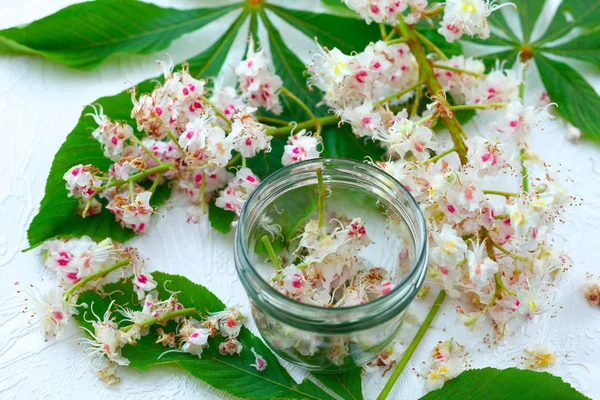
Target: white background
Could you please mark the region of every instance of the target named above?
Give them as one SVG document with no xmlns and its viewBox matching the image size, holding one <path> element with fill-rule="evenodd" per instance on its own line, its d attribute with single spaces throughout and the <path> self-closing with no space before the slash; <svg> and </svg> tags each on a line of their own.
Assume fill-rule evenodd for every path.
<svg viewBox="0 0 600 400">
<path fill-rule="evenodd" d="M 29 315 L 22 313 L 23 299 L 16 292 L 19 287 L 50 278 L 43 268 L 39 249 L 23 254 L 19 251 L 27 247 L 26 228 L 37 211 L 52 159 L 66 136 L 76 124 L 83 106 L 102 96 L 115 94 L 140 81 L 160 74 L 153 61 L 165 55 L 159 53 L 147 56 L 121 56 L 111 59 L 94 71 L 76 71 L 35 56 L 0 56 L 0 254 L 0 399 L 56 398 L 114 399 L 124 397 L 199 399 L 230 398 L 175 368 L 161 367 L 144 373 L 133 370 L 120 370 L 121 384 L 107 388 L 92 373 L 76 340 L 83 335 L 74 327 L 56 341 L 45 342 L 36 328 L 29 325 Z M 557 228 L 556 247 L 569 252 L 575 266 L 564 275 L 557 287 L 553 306 L 531 324 L 491 346 L 481 340 L 485 333 L 468 331 L 457 321 L 451 303 L 446 303 L 394 389 L 390 399 L 417 399 L 423 394 L 423 381 L 412 368 L 419 370 L 437 341 L 453 337 L 468 348 L 472 367 L 494 366 L 502 368 L 517 366 L 524 349 L 539 344 L 545 344 L 558 353 L 558 362 L 548 371 L 561 376 L 590 397 L 600 400 L 600 364 L 598 339 L 600 332 L 600 309 L 593 309 L 586 302 L 580 289 L 587 272 L 597 273 L 600 256 L 599 234 L 600 208 L 597 200 L 600 195 L 599 149 L 591 143 L 565 141 L 565 125 L 555 122 L 535 131 L 532 145 L 542 158 L 554 165 L 561 164 L 574 181 L 569 188 L 572 194 L 584 198 L 583 206 L 568 210 L 565 224 Z M 208 228 L 206 223 L 191 225 L 185 223 L 186 208 L 163 209 L 164 213 L 146 234 L 131 241 L 149 261 L 150 268 L 184 275 L 206 286 L 228 304 L 247 304 L 246 296 L 236 276 L 232 256 L 232 234 L 224 236 Z M 53 13 L 76 0 L 0 0 L 0 28 L 23 24 Z M 211 44 L 227 27 L 232 17 L 226 17 L 211 27 L 180 37 L 168 50 L 176 62 L 195 55 Z M 368 398 L 375 398 L 386 380 L 371 376 L 363 381 L 363 390 Z M 239 59 L 246 33 L 238 37 L 234 54 L 227 60 L 223 79 L 231 79 L 231 65 Z M 527 76 L 529 98 L 534 102 L 540 92 L 540 82 L 534 67 Z M 305 61 L 309 41 L 301 39 L 295 48 Z M 414 310 L 421 321 L 431 297 Z M 584 72 L 599 86 L 598 71 L 587 68 Z M 178 7 L 196 6 L 202 2 L 188 0 L 176 2 Z M 318 1 L 293 2 L 304 9 L 304 3 L 318 7 Z M 176 4 L 174 0 L 161 0 L 160 5 Z M 284 36 L 289 37 L 289 28 L 283 28 Z M 469 129 L 478 129 L 476 120 Z"/>
</svg>

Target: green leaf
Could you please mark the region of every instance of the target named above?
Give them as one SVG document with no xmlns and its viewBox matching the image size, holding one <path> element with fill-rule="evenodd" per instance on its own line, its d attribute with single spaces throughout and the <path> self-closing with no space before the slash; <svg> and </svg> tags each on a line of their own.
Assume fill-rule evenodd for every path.
<svg viewBox="0 0 600 400">
<path fill-rule="evenodd" d="M 523 33 L 523 43 L 530 43 L 531 33 L 533 30 L 536 22 L 545 4 L 545 0 L 513 0 L 512 3 L 516 4 Z M 501 12 L 494 12 L 494 14 L 501 14 Z"/>
<path fill-rule="evenodd" d="M 91 164 L 105 171 L 112 162 L 103 156 L 100 144 L 89 135 L 95 127 L 94 121 L 85 115 L 91 109 L 85 108 L 78 123 L 58 151 L 53 161 L 46 184 L 44 197 L 41 202 L 39 211 L 29 226 L 27 233 L 29 242 L 32 247 L 36 246 L 51 238 L 88 235 L 95 241 L 110 237 L 119 242 L 123 242 L 134 236 L 133 231 L 121 228 L 115 221 L 114 216 L 106 210 L 85 220 L 76 214 L 77 200 L 67 196 L 63 175 L 71 166 L 79 164 Z M 203 53 L 189 60 L 190 72 L 196 76 L 214 76 L 219 72 L 239 28 L 248 13 L 244 11 L 221 38 Z M 115 120 L 123 120 L 135 127 L 135 122 L 130 119 L 130 111 L 132 107 L 130 94 L 124 91 L 116 95 L 101 98 L 94 102 L 102 106 L 106 115 Z M 139 92 L 151 92 L 155 86 L 155 80 L 162 80 L 162 76 L 141 82 L 138 86 Z"/>
<path fill-rule="evenodd" d="M 572 386 L 557 377 L 545 372 L 537 372 L 512 368 L 501 370 L 493 368 L 467 370 L 457 377 L 445 383 L 441 389 L 429 393 L 420 400 L 437 400 L 450 399 L 473 400 L 498 400 L 502 399 L 521 400 L 528 400 L 532 399 L 541 400 L 547 399 L 576 400 L 584 400 L 588 398 L 575 390 Z"/>
<path fill-rule="evenodd" d="M 210 201 L 208 207 L 208 215 L 211 227 L 221 233 L 226 234 L 231 231 L 231 224 L 234 219 L 236 215 L 234 212 L 230 211 L 217 207 L 214 201 Z"/>
<path fill-rule="evenodd" d="M 361 378 L 362 368 L 356 368 L 347 372 L 338 374 L 322 373 L 312 373 L 316 378 L 344 399 L 349 400 L 363 400 Z"/>
<path fill-rule="evenodd" d="M 588 0 L 584 1 L 578 0 L 563 0 L 556 13 L 548 29 L 541 39 L 534 43 L 538 45 L 549 42 L 560 38 L 567 34 L 572 28 L 594 28 L 600 26 L 600 0 Z M 564 15 L 566 11 L 572 16 L 571 20 L 567 21 Z"/>
<path fill-rule="evenodd" d="M 345 124 L 340 127 L 335 126 L 325 127 L 322 132 L 323 144 L 324 149 L 321 155 L 323 157 L 335 157 L 348 158 L 360 161 L 364 161 L 368 156 L 374 161 L 381 160 L 385 150 L 373 141 L 366 138 L 362 138 L 358 137 L 353 133 L 349 124 Z"/>
<path fill-rule="evenodd" d="M 285 21 L 311 38 L 316 37 L 319 44 L 331 49 L 336 47 L 347 55 L 353 51 L 360 52 L 372 41 L 376 41 L 380 39 L 380 32 L 378 26 L 374 24 L 367 25 L 363 20 L 341 17 L 336 15 L 320 14 L 304 11 L 294 10 L 272 5 L 267 5 L 268 9 L 274 12 Z M 341 35 L 340 32 L 352 32 L 352 35 Z"/>
<path fill-rule="evenodd" d="M 557 61 L 552 60 L 540 54 L 535 54 L 535 60 L 543 83 L 552 101 L 558 104 L 557 110 L 561 116 L 580 129 L 588 137 L 595 140 L 600 140 L 600 125 L 597 124 L 600 117 L 600 97 L 589 83 L 578 73 L 568 65 Z"/>
<path fill-rule="evenodd" d="M 148 335 L 141 338 L 135 346 L 124 346 L 123 355 L 130 360 L 130 367 L 142 370 L 165 364 L 177 365 L 186 370 L 195 377 L 218 389 L 242 398 L 265 399 L 279 398 L 284 399 L 322 399 L 333 400 L 333 398 L 311 381 L 305 380 L 298 385 L 291 377 L 261 340 L 244 327 L 237 339 L 244 345 L 240 355 L 224 356 L 219 353 L 218 344 L 225 338 L 217 337 L 209 339 L 209 347 L 205 349 L 201 359 L 191 354 L 174 352 L 158 357 L 169 349 L 155 343 L 157 338 L 156 326 L 152 326 Z M 167 299 L 171 294 L 164 289 L 178 292 L 178 300 L 186 307 L 195 307 L 202 315 L 223 310 L 225 306 L 218 298 L 202 285 L 196 284 L 184 277 L 157 272 L 152 272 L 153 276 L 158 284 L 157 289 L 160 299 Z M 107 310 L 111 300 L 121 306 L 133 306 L 132 301 L 134 297 L 130 280 L 120 283 L 107 285 L 103 291 L 112 295 L 105 298 L 92 291 L 82 293 L 79 298 L 79 303 L 93 304 L 93 311 L 100 316 Z M 260 372 L 251 366 L 255 361 L 251 347 L 267 361 L 267 368 Z M 91 316 L 83 312 L 75 318 L 84 327 L 90 329 L 91 325 L 84 320 Z M 175 323 L 169 323 L 165 331 L 175 331 Z"/>
<path fill-rule="evenodd" d="M 21 53 L 35 53 L 74 68 L 91 69 L 96 67 L 106 59 L 118 53 L 147 54 L 165 49 L 175 39 L 184 34 L 198 29 L 240 6 L 239 4 L 222 7 L 187 10 L 163 8 L 147 3 L 131 0 L 105 0 L 76 4 L 65 8 L 49 16 L 34 22 L 23 28 L 12 28 L 0 31 L 0 50 Z"/>
<path fill-rule="evenodd" d="M 316 107 L 321 99 L 320 92 L 308 89 L 305 74 L 305 66 L 302 62 L 284 42 L 279 32 L 271 23 L 264 10 L 260 10 L 260 15 L 268 35 L 272 59 L 276 71 L 283 81 L 283 85 L 309 107 L 317 117 L 324 114 L 324 107 Z M 309 119 L 308 115 L 287 97 L 281 96 L 283 104 L 285 109 L 290 111 L 293 120 L 300 121 Z"/>
<path fill-rule="evenodd" d="M 600 30 L 598 30 L 576 37 L 566 42 L 554 47 L 544 47 L 540 50 L 565 57 L 577 59 L 589 62 L 599 67 L 600 67 Z"/>
</svg>

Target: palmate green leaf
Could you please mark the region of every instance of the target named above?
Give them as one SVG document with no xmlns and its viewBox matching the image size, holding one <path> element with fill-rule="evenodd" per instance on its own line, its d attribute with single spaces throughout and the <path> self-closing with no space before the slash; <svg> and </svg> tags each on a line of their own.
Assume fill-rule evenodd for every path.
<svg viewBox="0 0 600 400">
<path fill-rule="evenodd" d="M 349 55 L 352 51 L 361 52 L 369 43 L 380 39 L 380 31 L 376 24 L 367 25 L 364 21 L 353 18 L 349 18 L 326 14 L 318 14 L 310 12 L 295 10 L 267 4 L 266 8 L 272 11 L 291 25 L 302 32 L 310 38 L 316 38 L 319 45 L 327 47 L 331 49 L 335 47 Z M 351 32 L 351 35 L 344 35 L 343 32 Z"/>
<path fill-rule="evenodd" d="M 564 36 L 575 28 L 589 28 L 594 29 L 600 25 L 600 0 L 588 0 L 584 1 L 578 0 L 563 0 L 556 13 L 549 27 L 545 33 L 537 43 L 539 45 L 556 40 Z M 567 12 L 573 17 L 569 21 L 565 17 L 565 12 Z M 544 0 L 532 0 L 539 2 Z"/>
<path fill-rule="evenodd" d="M 175 39 L 184 34 L 198 29 L 231 11 L 240 7 L 242 3 L 223 7 L 182 10 L 163 8 L 143 2 L 131 0 L 105 0 L 76 4 L 65 8 L 52 15 L 34 22 L 23 28 L 12 28 L 0 31 L 0 51 L 38 54 L 71 67 L 86 69 L 97 67 L 102 61 L 118 53 L 147 54 L 165 49 Z"/>
<path fill-rule="evenodd" d="M 170 352 L 157 359 L 168 349 L 156 343 L 157 335 L 155 326 L 150 328 L 150 333 L 139 340 L 136 346 L 124 346 L 123 355 L 130 360 L 130 367 L 142 370 L 165 364 L 178 365 L 195 377 L 218 389 L 242 398 L 265 399 L 297 399 L 334 400 L 331 396 L 307 378 L 298 385 L 291 377 L 261 340 L 244 327 L 237 339 L 244 345 L 240 355 L 224 356 L 219 353 L 218 344 L 225 338 L 217 337 L 209 339 L 209 347 L 203 351 L 202 358 L 186 353 Z M 226 306 L 218 298 L 202 285 L 196 284 L 184 277 L 157 272 L 153 272 L 153 276 L 157 283 L 159 298 L 166 299 L 171 295 L 165 289 L 178 292 L 178 300 L 186 307 L 195 307 L 202 315 L 223 310 Z M 93 291 L 82 293 L 79 298 L 79 303 L 85 303 L 91 306 L 97 315 L 102 315 L 108 308 L 113 299 L 117 305 L 141 308 L 133 306 L 134 295 L 130 281 L 108 285 L 103 292 L 112 293 L 110 297 L 103 298 Z M 255 361 L 251 347 L 267 361 L 267 368 L 260 372 L 251 366 Z M 84 320 L 91 316 L 87 312 L 75 317 L 84 328 L 90 329 L 91 325 Z M 174 331 L 175 323 L 169 323 L 165 331 Z"/>
<path fill-rule="evenodd" d="M 485 368 L 468 370 L 462 373 L 458 377 L 446 382 L 442 388 L 427 394 L 420 400 L 443 400 L 447 399 L 476 400 L 498 400 L 502 399 L 519 400 L 552 400 L 556 399 L 565 400 L 586 400 L 587 398 L 561 379 L 546 372 L 537 372 L 512 368 L 501 370 L 493 368 Z"/>
<path fill-rule="evenodd" d="M 490 40 L 466 39 L 478 43 L 501 44 L 509 48 L 480 57 L 488 69 L 494 66 L 496 58 L 505 63 L 505 67 L 511 68 L 520 53 L 523 60 L 534 58 L 542 80 L 552 102 L 558 103 L 558 113 L 583 132 L 583 136 L 596 140 L 600 140 L 600 130 L 595 122 L 600 120 L 600 98 L 591 85 L 578 73 L 565 63 L 552 60 L 545 53 L 581 60 L 600 66 L 600 0 L 581 1 L 577 0 L 562 0 L 549 26 L 540 39 L 532 42 L 531 34 L 547 0 L 519 0 L 511 1 L 517 5 L 517 12 L 509 8 L 504 11 L 518 16 L 523 32 L 523 42 L 515 36 L 499 11 L 494 12 L 488 22 L 509 36 L 508 40 L 492 34 Z M 552 42 L 572 32 L 573 28 L 584 28 L 584 32 L 563 43 L 557 45 Z M 566 13 L 571 14 L 568 19 Z M 505 0 L 501 3 L 509 2 Z"/>
<path fill-rule="evenodd" d="M 600 97 L 589 83 L 578 73 L 566 64 L 558 61 L 552 60 L 540 54 L 535 54 L 535 61 L 543 83 L 552 101 L 558 104 L 557 110 L 561 116 L 579 128 L 588 137 L 596 140 L 600 140 L 600 126 L 598 122 L 600 118 Z"/>
<path fill-rule="evenodd" d="M 41 202 L 39 211 L 29 226 L 27 233 L 30 245 L 34 247 L 53 237 L 63 237 L 87 235 L 98 241 L 109 236 L 119 242 L 124 242 L 134 236 L 133 231 L 121 228 L 115 221 L 114 216 L 106 210 L 94 216 L 83 219 L 76 214 L 77 200 L 68 198 L 63 175 L 71 166 L 78 164 L 91 164 L 105 171 L 112 162 L 103 156 L 99 143 L 90 136 L 95 126 L 94 120 L 84 115 L 92 110 L 88 107 L 83 111 L 79 121 L 59 150 L 54 159 L 46 184 L 44 197 Z M 247 13 L 243 11 L 230 28 L 215 44 L 199 55 L 188 60 L 192 75 L 207 77 L 216 75 L 220 69 L 231 46 L 237 32 Z M 132 107 L 130 94 L 124 91 L 116 95 L 101 98 L 94 102 L 103 106 L 105 114 L 115 120 L 123 120 L 135 127 L 135 122 L 130 119 L 130 112 Z M 140 92 L 150 92 L 155 86 L 154 80 L 162 80 L 162 76 L 141 82 L 138 86 Z M 157 196 L 164 199 L 165 196 Z"/>
<path fill-rule="evenodd" d="M 562 44 L 552 47 L 545 47 L 541 48 L 541 51 L 565 57 L 572 58 L 588 62 L 600 67 L 600 30 L 596 30 L 576 37 Z"/>
</svg>

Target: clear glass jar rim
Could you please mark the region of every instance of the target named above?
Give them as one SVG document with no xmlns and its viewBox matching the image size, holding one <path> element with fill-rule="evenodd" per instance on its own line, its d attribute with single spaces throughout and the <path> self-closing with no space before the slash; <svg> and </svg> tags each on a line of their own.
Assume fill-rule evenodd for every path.
<svg viewBox="0 0 600 400">
<path fill-rule="evenodd" d="M 256 302 L 264 302 L 264 297 L 260 298 L 252 286 L 247 281 L 243 273 L 247 272 L 257 282 L 262 294 L 279 303 L 286 307 L 285 311 L 294 314 L 303 314 L 308 317 L 312 314 L 319 313 L 334 318 L 352 312 L 358 312 L 373 316 L 370 312 L 376 310 L 382 305 L 399 305 L 412 300 L 419 289 L 424 278 L 427 265 L 428 241 L 426 225 L 423 215 L 419 206 L 408 190 L 393 177 L 381 169 L 355 160 L 342 158 L 319 158 L 308 160 L 290 165 L 279 170 L 267 177 L 250 195 L 246 201 L 241 213 L 235 239 L 236 267 L 241 280 L 246 290 Z M 416 215 L 417 236 L 416 256 L 409 273 L 387 294 L 367 303 L 350 307 L 336 308 L 325 308 L 299 302 L 289 298 L 272 287 L 258 272 L 249 260 L 244 244 L 245 229 L 244 222 L 249 205 L 270 183 L 279 179 L 292 169 L 313 165 L 335 163 L 362 169 L 365 173 L 378 174 L 390 180 L 393 184 L 395 189 L 400 190 L 408 201 L 410 208 Z M 405 294 L 407 284 L 412 284 L 413 282 L 417 283 L 416 288 Z M 243 263 L 246 268 L 243 272 L 239 263 Z M 422 277 L 417 276 L 422 273 Z"/>
</svg>

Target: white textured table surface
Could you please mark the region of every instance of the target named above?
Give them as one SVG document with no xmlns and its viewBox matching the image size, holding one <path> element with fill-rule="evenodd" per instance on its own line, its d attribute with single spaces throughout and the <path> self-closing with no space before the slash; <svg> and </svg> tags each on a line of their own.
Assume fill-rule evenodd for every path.
<svg viewBox="0 0 600 400">
<path fill-rule="evenodd" d="M 36 212 L 54 154 L 77 121 L 83 106 L 102 96 L 115 94 L 135 83 L 160 73 L 153 61 L 164 56 L 160 53 L 148 56 L 126 56 L 110 60 L 92 72 L 75 71 L 38 57 L 0 55 L 0 126 L 3 143 L 0 149 L 0 308 L 0 399 L 79 399 L 155 398 L 204 399 L 230 398 L 174 368 L 157 368 L 144 373 L 133 370 L 121 370 L 121 384 L 106 388 L 92 373 L 76 340 L 82 333 L 73 327 L 57 341 L 45 343 L 37 329 L 28 325 L 28 316 L 22 313 L 23 299 L 16 292 L 15 282 L 36 283 L 49 278 L 42 266 L 42 258 L 38 250 L 22 254 L 20 250 L 27 247 L 26 228 Z M 473 367 L 493 366 L 503 368 L 516 366 L 524 348 L 543 343 L 558 353 L 558 361 L 549 371 L 564 378 L 590 397 L 600 400 L 600 310 L 589 307 L 580 289 L 587 272 L 597 273 L 600 256 L 600 148 L 588 143 L 570 143 L 565 140 L 565 127 L 556 121 L 535 132 L 532 146 L 550 164 L 562 164 L 574 181 L 570 188 L 571 193 L 584 198 L 584 205 L 567 212 L 567 222 L 557 228 L 556 248 L 568 251 L 575 265 L 558 283 L 553 306 L 529 325 L 490 348 L 481 341 L 483 334 L 469 331 L 457 321 L 451 304 L 447 302 L 394 389 L 392 399 L 415 399 L 423 395 L 423 382 L 410 367 L 418 368 L 436 342 L 453 337 L 468 348 Z M 236 276 L 232 256 L 232 234 L 224 236 L 208 228 L 207 224 L 191 225 L 185 223 L 186 210 L 176 207 L 164 214 L 146 234 L 131 241 L 150 262 L 151 268 L 184 275 L 197 282 L 204 284 L 228 304 L 247 304 L 246 296 Z M 64 0 L 0 0 L 0 29 L 38 19 L 76 1 Z M 176 40 L 168 51 L 177 62 L 211 45 L 216 33 L 224 31 L 230 19 L 226 17 L 220 23 Z M 372 376 L 362 383 L 367 398 L 375 398 L 385 380 Z M 530 70 L 528 94 L 539 94 L 539 77 Z M 245 38 L 241 34 L 236 45 L 238 52 L 225 62 L 232 65 L 241 55 L 241 46 Z M 177 2 L 178 7 L 196 6 L 206 2 L 187 0 Z M 422 319 L 427 303 L 413 310 Z M 224 80 L 231 78 L 230 68 L 225 68 Z M 304 50 L 309 43 L 304 40 L 297 48 Z M 161 0 L 160 5 L 175 4 L 175 1 Z M 476 120 L 470 128 L 477 129 Z"/>
</svg>

